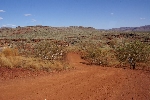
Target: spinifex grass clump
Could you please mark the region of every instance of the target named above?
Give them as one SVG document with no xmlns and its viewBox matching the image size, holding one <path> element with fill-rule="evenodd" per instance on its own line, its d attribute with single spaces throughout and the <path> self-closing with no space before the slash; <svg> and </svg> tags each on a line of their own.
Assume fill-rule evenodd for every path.
<svg viewBox="0 0 150 100">
<path fill-rule="evenodd" d="M 121 45 L 116 48 L 115 53 L 116 58 L 120 61 L 119 62 L 123 63 L 127 63 L 130 64 L 130 67 L 133 67 L 133 70 L 137 64 L 140 63 L 147 63 L 149 61 L 150 51 L 150 46 L 146 43 L 144 43 L 136 41 L 134 42 L 126 43 Z"/>
<path fill-rule="evenodd" d="M 2 67 L 6 67 L 11 68 L 15 66 L 16 67 L 20 66 L 21 62 L 18 60 L 18 56 L 19 54 L 17 49 L 9 48 L 7 47 L 3 49 L 0 53 L 0 66 Z"/>
</svg>

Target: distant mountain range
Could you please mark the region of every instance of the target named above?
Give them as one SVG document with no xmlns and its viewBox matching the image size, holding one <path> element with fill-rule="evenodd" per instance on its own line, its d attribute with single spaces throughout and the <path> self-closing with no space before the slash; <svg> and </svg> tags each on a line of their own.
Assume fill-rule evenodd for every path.
<svg viewBox="0 0 150 100">
<path fill-rule="evenodd" d="M 125 32 L 130 31 L 144 31 L 142 32 L 146 31 L 144 32 L 149 31 L 150 33 L 150 25 L 144 25 L 146 26 L 134 27 L 124 27 L 116 28 L 108 29 L 110 31 L 127 31 Z M 96 29 L 92 27 L 76 26 L 69 26 L 68 28 L 73 28 L 86 29 Z M 32 28 L 36 27 L 40 27 L 43 28 L 41 27 L 45 28 L 43 27 L 52 28 L 51 26 L 47 26 L 37 25 L 35 26 L 29 26 L 21 27 L 24 28 L 28 28 L 26 27 L 30 28 L 28 27 Z M 4 29 L 2 30 L 8 29 L 12 29 L 12 27 L 0 27 L 0 29 Z M 52 27 L 55 28 L 65 28 L 67 27 Z M 97 30 L 105 31 L 106 29 L 99 29 Z M 19 27 L 15 27 L 17 28 L 21 28 L 20 26 L 17 26 Z"/>
<path fill-rule="evenodd" d="M 150 25 L 144 25 L 146 26 L 134 27 L 127 27 L 113 28 L 109 30 L 116 31 L 150 31 Z"/>
</svg>

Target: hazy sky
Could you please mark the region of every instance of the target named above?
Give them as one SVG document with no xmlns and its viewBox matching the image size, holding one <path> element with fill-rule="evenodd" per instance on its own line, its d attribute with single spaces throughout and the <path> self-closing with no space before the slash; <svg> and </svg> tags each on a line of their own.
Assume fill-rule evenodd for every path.
<svg viewBox="0 0 150 100">
<path fill-rule="evenodd" d="M 126 27 L 124 26 L 130 27 L 137 26 L 150 25 L 150 0 L 0 0 L 0 27 L 6 26 L 11 27 L 22 26 L 37 25 L 58 26 L 83 26 L 88 27 L 86 26 L 93 27 L 99 29 L 107 29 L 119 27 Z"/>
</svg>

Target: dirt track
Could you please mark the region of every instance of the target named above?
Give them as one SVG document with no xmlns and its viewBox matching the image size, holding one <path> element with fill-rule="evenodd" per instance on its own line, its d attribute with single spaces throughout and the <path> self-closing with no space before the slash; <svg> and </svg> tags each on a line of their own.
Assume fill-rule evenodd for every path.
<svg viewBox="0 0 150 100">
<path fill-rule="evenodd" d="M 100 67 L 96 66 L 92 66 L 86 65 L 80 62 L 84 62 L 77 53 L 71 53 L 69 54 L 68 55 L 68 60 L 71 65 L 75 67 L 75 70 L 61 72 L 48 75 L 44 75 L 36 77 L 30 77 L 6 80 L 1 80 L 0 83 L 0 100 L 150 100 L 150 73 L 140 70 L 135 70 L 116 68 Z"/>
</svg>

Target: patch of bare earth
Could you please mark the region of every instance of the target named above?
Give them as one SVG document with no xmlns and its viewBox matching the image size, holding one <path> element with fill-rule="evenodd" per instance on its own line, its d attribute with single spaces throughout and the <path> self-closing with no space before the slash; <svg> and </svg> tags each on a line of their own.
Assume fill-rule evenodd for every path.
<svg viewBox="0 0 150 100">
<path fill-rule="evenodd" d="M 69 53 L 67 59 L 70 64 L 70 65 L 75 67 L 75 70 L 65 71 L 58 73 L 48 74 L 44 75 L 40 75 L 36 77 L 16 78 L 5 80 L 1 80 L 0 83 L 0 100 L 149 100 L 150 96 L 150 72 L 148 72 L 140 70 L 135 70 L 116 68 L 102 67 L 90 65 L 83 64 L 84 60 L 82 60 L 78 54 L 74 53 Z"/>
</svg>

